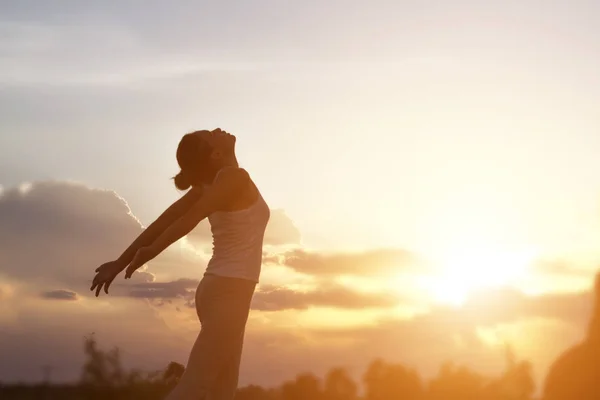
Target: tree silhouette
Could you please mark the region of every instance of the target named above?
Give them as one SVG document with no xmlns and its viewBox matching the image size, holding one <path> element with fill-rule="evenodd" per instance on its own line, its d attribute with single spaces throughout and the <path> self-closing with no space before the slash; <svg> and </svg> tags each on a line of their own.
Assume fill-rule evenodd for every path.
<svg viewBox="0 0 600 400">
<path fill-rule="evenodd" d="M 270 389 L 266 389 L 260 386 L 254 385 L 250 385 L 243 388 L 239 389 L 236 395 L 235 400 L 276 400 L 278 399 L 277 395 L 274 390 Z"/>
<path fill-rule="evenodd" d="M 554 362 L 550 368 L 543 389 L 543 400 L 596 399 L 600 390 L 600 273 L 597 273 L 595 283 L 593 308 L 587 331 L 583 340 L 561 354 Z"/>
<path fill-rule="evenodd" d="M 532 367 L 530 363 L 526 361 L 517 361 L 513 351 L 510 347 L 507 346 L 506 353 L 506 368 L 504 373 L 499 380 L 501 390 L 505 397 L 504 398 L 512 400 L 530 400 L 535 392 L 535 383 L 532 374 Z"/>
<path fill-rule="evenodd" d="M 444 363 L 441 368 L 438 375 L 429 383 L 427 399 L 432 400 L 463 399 L 482 399 L 486 380 L 483 376 L 464 367 L 458 367 L 451 363 Z"/>
<path fill-rule="evenodd" d="M 457 366 L 449 362 L 442 365 L 437 375 L 426 386 L 415 370 L 399 364 L 389 363 L 379 359 L 370 363 L 362 376 L 365 392 L 364 396 L 359 396 L 358 385 L 343 367 L 331 368 L 322 379 L 310 373 L 303 373 L 277 387 L 267 388 L 251 385 L 238 389 L 235 400 L 464 400 L 531 400 L 535 390 L 530 363 L 517 360 L 511 349 L 507 348 L 505 370 L 496 377 L 485 376 L 464 366 Z M 130 399 L 145 400 L 162 400 L 179 379 L 186 368 L 181 364 L 172 361 L 164 370 L 151 373 L 123 369 L 121 361 L 121 354 L 117 348 L 106 351 L 99 347 L 93 335 L 85 338 L 83 346 L 86 358 L 82 368 L 81 379 L 77 385 L 0 386 L 0 398 L 4 400 L 49 399 L 74 400 L 78 399 L 99 400 L 126 400 Z M 571 397 L 563 397 L 559 400 L 578 400 Z"/>
<path fill-rule="evenodd" d="M 363 377 L 363 380 L 366 387 L 366 395 L 365 400 L 386 400 L 393 399 L 420 400 L 424 398 L 424 390 L 422 382 L 417 372 L 401 365 L 393 364 L 389 364 L 379 359 L 377 359 L 369 365 Z"/>
<path fill-rule="evenodd" d="M 304 400 L 309 399 L 320 400 L 323 398 L 322 385 L 320 379 L 311 373 L 304 373 L 298 375 L 294 381 L 285 382 L 281 388 L 281 400 Z"/>
<path fill-rule="evenodd" d="M 185 368 L 182 364 L 171 361 L 164 372 L 162 379 L 166 382 L 165 383 L 173 385 L 177 383 L 183 374 L 185 370 Z"/>
<path fill-rule="evenodd" d="M 87 358 L 83 366 L 82 371 L 81 380 L 82 384 L 95 386 L 108 387 L 120 386 L 127 382 L 127 378 L 121 364 L 121 357 L 119 348 L 114 348 L 107 352 L 100 350 L 93 333 L 90 337 L 84 337 L 84 352 Z"/>
<path fill-rule="evenodd" d="M 338 367 L 330 370 L 326 375 L 324 389 L 324 397 L 328 400 L 354 400 L 358 399 L 358 386 L 348 374 L 346 370 Z"/>
</svg>

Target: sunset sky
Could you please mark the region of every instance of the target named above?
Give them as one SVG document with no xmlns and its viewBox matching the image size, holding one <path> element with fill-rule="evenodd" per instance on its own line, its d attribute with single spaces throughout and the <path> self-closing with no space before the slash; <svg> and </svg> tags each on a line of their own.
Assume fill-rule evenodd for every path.
<svg viewBox="0 0 600 400">
<path fill-rule="evenodd" d="M 600 259 L 600 116 L 600 29 L 597 23 L 600 7 L 595 1 L 364 1 L 336 0 L 178 1 L 174 6 L 162 1 L 38 1 L 0 2 L 0 381 L 41 380 L 40 366 L 53 364 L 55 380 L 76 380 L 82 362 L 82 336 L 95 331 L 102 346 L 122 346 L 128 365 L 149 369 L 163 368 L 171 359 L 183 363 L 199 328 L 190 300 L 211 252 L 210 232 L 205 222 L 128 282 L 118 281 L 111 295 L 93 299 L 88 290 L 96 266 L 117 257 L 140 231 L 180 195 L 170 179 L 178 170 L 174 153 L 180 137 L 191 130 L 222 128 L 236 135 L 239 162 L 248 170 L 273 211 L 267 232 L 262 280 L 252 306 L 240 383 L 276 384 L 302 371 L 320 372 L 339 364 L 358 374 L 375 356 L 417 367 L 424 376 L 436 373 L 440 363 L 451 359 L 483 371 L 496 371 L 503 366 L 504 343 L 511 343 L 519 357 L 531 360 L 539 380 L 554 357 L 582 337 L 591 307 L 589 290 Z"/>
</svg>

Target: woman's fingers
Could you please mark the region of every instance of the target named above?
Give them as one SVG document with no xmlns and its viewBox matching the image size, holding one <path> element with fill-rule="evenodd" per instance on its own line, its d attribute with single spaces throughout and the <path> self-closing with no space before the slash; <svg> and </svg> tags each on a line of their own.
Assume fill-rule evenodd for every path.
<svg viewBox="0 0 600 400">
<path fill-rule="evenodd" d="M 104 292 L 107 294 L 109 294 L 108 290 L 113 280 L 112 278 L 111 280 L 110 280 L 106 282 L 105 283 L 104 288 Z"/>
<path fill-rule="evenodd" d="M 93 291 L 95 287 L 99 284 L 98 277 L 98 275 L 96 275 L 93 280 L 92 285 L 90 289 L 92 291 Z"/>
<path fill-rule="evenodd" d="M 125 278 L 126 279 L 130 279 L 134 271 L 138 268 L 136 264 L 135 263 L 131 263 L 133 264 L 130 264 L 126 271 Z"/>
<path fill-rule="evenodd" d="M 108 287 L 107 283 L 109 283 L 105 276 L 101 276 L 102 272 L 98 272 L 100 273 L 97 273 L 93 280 L 92 285 L 90 288 L 91 292 L 95 290 L 95 296 L 98 297 L 101 290 L 104 285 L 105 291 L 107 294 Z"/>
<path fill-rule="evenodd" d="M 95 270 L 96 274 L 93 280 L 92 285 L 90 289 L 92 291 L 94 290 L 96 286 L 100 284 L 99 276 L 102 269 L 102 265 Z"/>
</svg>

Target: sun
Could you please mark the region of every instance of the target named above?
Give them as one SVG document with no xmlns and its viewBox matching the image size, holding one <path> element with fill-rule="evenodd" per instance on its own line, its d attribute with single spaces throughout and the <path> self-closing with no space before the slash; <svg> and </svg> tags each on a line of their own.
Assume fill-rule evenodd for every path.
<svg viewBox="0 0 600 400">
<path fill-rule="evenodd" d="M 462 305 L 472 291 L 477 291 L 514 284 L 526 277 L 529 268 L 535 258 L 535 253 L 528 249 L 506 249 L 492 243 L 483 243 L 475 241 L 469 241 L 467 246 L 451 249 L 438 257 L 433 262 L 436 273 L 427 280 L 425 289 L 434 300 L 453 305 Z"/>
</svg>

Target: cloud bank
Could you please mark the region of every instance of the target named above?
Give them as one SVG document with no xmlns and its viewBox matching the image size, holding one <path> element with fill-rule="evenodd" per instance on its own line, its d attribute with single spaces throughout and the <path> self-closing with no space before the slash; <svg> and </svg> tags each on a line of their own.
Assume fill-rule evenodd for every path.
<svg viewBox="0 0 600 400">
<path fill-rule="evenodd" d="M 301 236 L 282 210 L 270 230 L 273 237 L 280 233 L 282 240 L 270 239 L 271 251 L 265 255 L 264 282 L 260 284 L 254 298 L 248 328 L 241 383 L 275 384 L 303 370 L 324 371 L 333 365 L 343 365 L 359 372 L 374 356 L 414 365 L 424 373 L 435 373 L 440 363 L 449 359 L 493 370 L 502 366 L 504 341 L 514 343 L 519 356 L 532 359 L 538 375 L 543 374 L 548 363 L 565 347 L 578 340 L 586 326 L 591 304 L 589 293 L 571 293 L 530 296 L 509 288 L 473 294 L 461 308 L 435 306 L 425 309 L 411 309 L 411 300 L 386 291 L 361 291 L 332 279 L 341 274 L 368 279 L 406 271 L 419 272 L 414 255 L 403 249 L 380 249 L 351 253 L 321 253 L 300 248 L 277 251 L 277 245 L 295 243 Z M 4 360 L 19 358 L 24 361 L 16 367 L 0 360 L 0 375 L 6 380 L 37 379 L 40 365 L 57 363 L 56 379 L 77 379 L 82 359 L 82 336 L 96 332 L 101 343 L 121 346 L 125 351 L 125 359 L 132 365 L 158 369 L 173 360 L 184 363 L 199 327 L 193 308 L 193 294 L 202 273 L 199 263 L 207 257 L 180 245 L 136 275 L 131 282 L 116 280 L 110 295 L 94 299 L 88 289 L 94 270 L 99 264 L 117 256 L 142 228 L 125 201 L 113 192 L 65 182 L 39 182 L 3 190 L 0 196 L 0 350 Z M 314 278 L 309 285 L 290 274 L 286 285 L 269 284 L 270 276 L 286 270 Z M 205 233 L 195 233 L 205 241 Z"/>
</svg>

